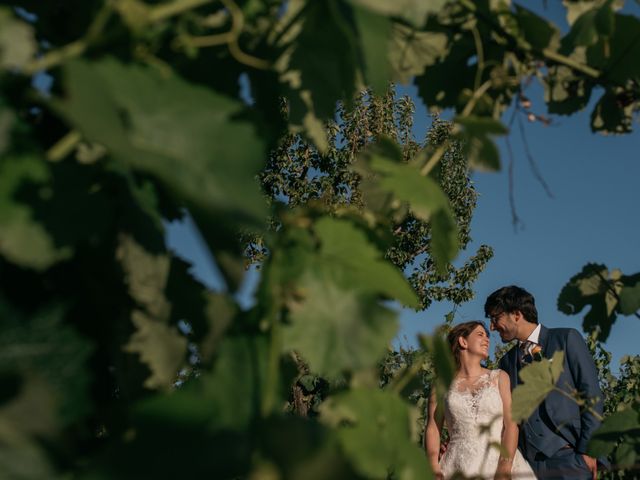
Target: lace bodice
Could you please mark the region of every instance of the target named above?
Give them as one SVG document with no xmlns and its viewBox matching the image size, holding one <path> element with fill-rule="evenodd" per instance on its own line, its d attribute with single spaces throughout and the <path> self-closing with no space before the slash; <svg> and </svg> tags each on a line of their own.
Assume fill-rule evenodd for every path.
<svg viewBox="0 0 640 480">
<path fill-rule="evenodd" d="M 454 380 L 445 399 L 445 419 L 449 433 L 449 445 L 440 462 L 445 477 L 450 477 L 456 472 L 461 472 L 466 476 L 480 476 L 493 479 L 500 454 L 500 447 L 503 425 L 503 405 L 499 389 L 500 370 L 490 370 L 473 381 Z M 514 459 L 513 471 L 526 478 L 535 478 L 531 469 L 519 452 Z"/>
</svg>

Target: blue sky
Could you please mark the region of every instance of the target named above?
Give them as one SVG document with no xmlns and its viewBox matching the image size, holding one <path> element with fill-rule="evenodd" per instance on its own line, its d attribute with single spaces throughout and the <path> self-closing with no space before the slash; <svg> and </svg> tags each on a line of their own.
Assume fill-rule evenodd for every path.
<svg viewBox="0 0 640 480">
<path fill-rule="evenodd" d="M 602 91 L 596 90 L 590 104 L 584 111 L 569 117 L 554 117 L 551 126 L 525 122 L 525 130 L 531 152 L 554 196 L 550 198 L 531 172 L 517 127 L 510 135 L 514 156 L 514 193 L 516 212 L 524 224 L 516 231 L 512 225 L 507 170 L 508 157 L 504 139 L 498 140 L 503 166 L 502 172 L 489 174 L 473 173 L 473 180 L 480 195 L 472 224 L 473 243 L 459 258 L 464 261 L 482 243 L 493 246 L 495 255 L 474 285 L 477 298 L 457 308 L 454 323 L 483 318 L 483 306 L 486 296 L 503 285 L 516 284 L 526 288 L 535 296 L 541 322 L 549 327 L 574 327 L 581 331 L 582 316 L 587 312 L 568 317 L 556 310 L 557 297 L 564 284 L 588 262 L 605 263 L 610 269 L 617 268 L 628 274 L 640 272 L 640 220 L 637 189 L 640 178 L 640 135 L 638 131 L 626 136 L 603 136 L 590 133 L 589 114 Z M 172 224 L 168 232 L 169 244 L 180 254 L 194 263 L 193 273 L 212 287 L 220 287 L 218 273 L 201 240 L 188 221 L 184 224 Z M 451 304 L 434 304 L 425 312 L 401 311 L 401 329 L 395 345 L 415 345 L 416 333 L 431 332 L 451 309 Z M 612 352 L 614 370 L 623 354 L 640 354 L 640 319 L 632 317 L 619 317 L 605 346 Z M 412 87 L 402 87 L 399 93 L 412 95 L 417 104 L 415 134 L 422 139 L 431 120 Z M 526 2 L 565 29 L 561 2 L 548 2 L 549 10 L 542 10 L 542 2 Z M 251 271 L 238 297 L 242 305 L 250 306 L 257 275 Z M 541 88 L 534 82 L 527 92 L 536 112 L 546 114 Z M 630 13 L 638 15 L 638 6 L 629 6 Z M 498 335 L 492 334 L 493 347 L 500 341 Z"/>
</svg>

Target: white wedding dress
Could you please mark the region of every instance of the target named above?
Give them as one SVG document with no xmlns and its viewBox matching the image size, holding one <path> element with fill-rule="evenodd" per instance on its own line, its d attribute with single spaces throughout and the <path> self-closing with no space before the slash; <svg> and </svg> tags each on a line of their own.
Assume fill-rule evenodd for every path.
<svg viewBox="0 0 640 480">
<path fill-rule="evenodd" d="M 454 380 L 445 399 L 445 417 L 450 439 L 447 448 L 440 461 L 441 470 L 446 478 L 451 478 L 457 471 L 468 477 L 481 477 L 493 480 L 498 463 L 503 423 L 503 406 L 498 384 L 499 370 L 492 370 L 479 377 L 473 384 L 464 384 L 458 380 Z M 535 474 L 520 452 L 516 450 L 512 469 L 513 479 L 536 479 Z"/>
</svg>

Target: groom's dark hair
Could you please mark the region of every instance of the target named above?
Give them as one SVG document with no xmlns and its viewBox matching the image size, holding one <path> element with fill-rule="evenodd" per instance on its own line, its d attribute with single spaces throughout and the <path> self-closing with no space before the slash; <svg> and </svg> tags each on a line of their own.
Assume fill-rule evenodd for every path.
<svg viewBox="0 0 640 480">
<path fill-rule="evenodd" d="M 529 322 L 536 324 L 538 323 L 538 316 L 534 297 L 524 289 L 514 285 L 502 287 L 494 292 L 487 298 L 484 308 L 486 317 L 490 317 L 503 313 L 512 313 L 516 311 L 520 311 L 525 319 Z"/>
</svg>

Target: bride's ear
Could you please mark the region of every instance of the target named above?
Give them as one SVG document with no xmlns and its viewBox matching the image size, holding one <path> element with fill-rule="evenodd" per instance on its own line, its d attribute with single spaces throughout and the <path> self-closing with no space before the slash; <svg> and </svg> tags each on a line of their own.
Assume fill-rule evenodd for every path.
<svg viewBox="0 0 640 480">
<path fill-rule="evenodd" d="M 466 339 L 462 336 L 461 336 L 459 337 L 458 338 L 458 343 L 461 349 L 467 349 L 468 347 L 468 343 Z"/>
</svg>

